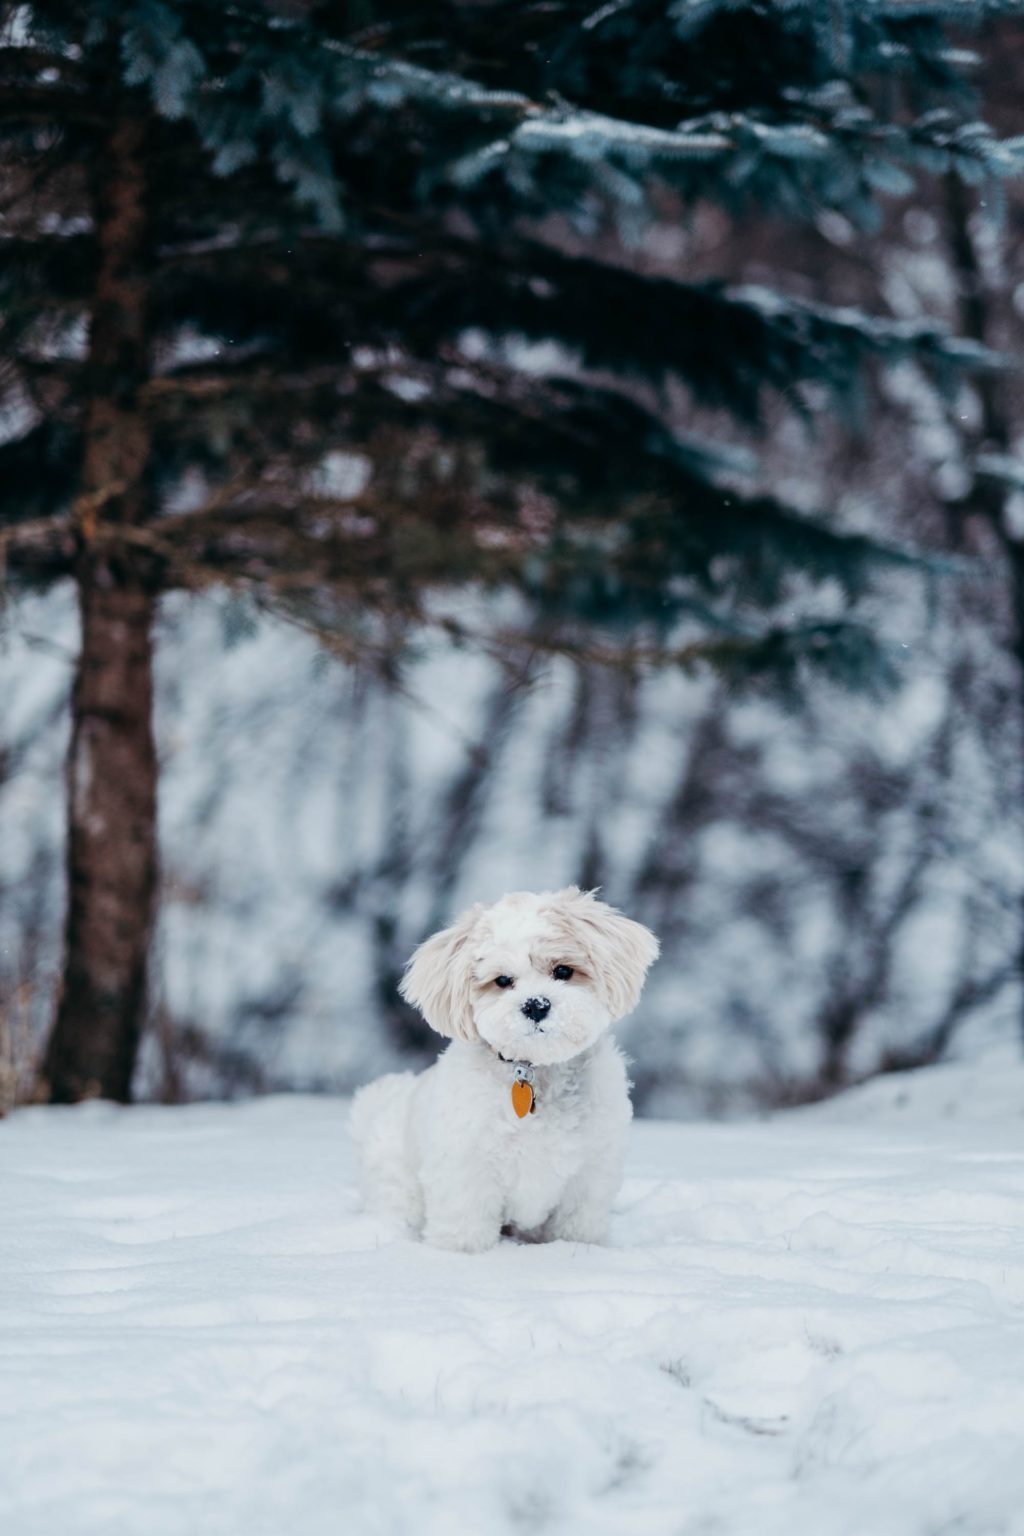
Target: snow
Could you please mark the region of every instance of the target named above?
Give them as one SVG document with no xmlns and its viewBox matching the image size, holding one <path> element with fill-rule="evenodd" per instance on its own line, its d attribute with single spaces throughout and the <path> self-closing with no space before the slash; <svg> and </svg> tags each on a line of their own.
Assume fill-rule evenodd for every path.
<svg viewBox="0 0 1024 1536">
<path fill-rule="evenodd" d="M 503 1245 L 476 1258 L 436 1251 L 396 1238 L 376 1217 L 358 1211 L 342 1100 L 284 1096 L 231 1106 L 29 1109 L 1 1124 L 0 1267 L 0 1529 L 22 1536 L 257 1536 L 400 1533 L 558 1531 L 843 1536 L 1021 1532 L 1024 1516 L 1024 1069 L 1016 1058 L 993 1056 L 905 1078 L 884 1078 L 828 1106 L 730 1125 L 638 1122 L 609 1247 Z"/>
</svg>

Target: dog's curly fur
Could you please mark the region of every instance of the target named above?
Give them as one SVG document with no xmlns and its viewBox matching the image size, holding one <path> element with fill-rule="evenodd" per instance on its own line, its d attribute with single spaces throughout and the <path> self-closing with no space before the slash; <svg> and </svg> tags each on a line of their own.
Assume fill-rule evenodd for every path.
<svg viewBox="0 0 1024 1536">
<path fill-rule="evenodd" d="M 624 1059 L 605 1031 L 634 1008 L 659 945 L 649 930 L 576 886 L 555 892 L 510 894 L 490 906 L 477 905 L 414 951 L 402 983 L 402 994 L 451 1045 L 427 1071 L 385 1076 L 357 1093 L 350 1118 L 368 1204 L 399 1217 L 409 1231 L 438 1246 L 472 1252 L 494 1246 L 504 1229 L 533 1240 L 568 1239 L 597 1243 L 605 1236 L 612 1202 L 620 1184 L 626 1132 L 632 1114 Z M 516 1063 L 530 1063 L 537 1112 L 518 1119 L 510 1101 Z"/>
</svg>

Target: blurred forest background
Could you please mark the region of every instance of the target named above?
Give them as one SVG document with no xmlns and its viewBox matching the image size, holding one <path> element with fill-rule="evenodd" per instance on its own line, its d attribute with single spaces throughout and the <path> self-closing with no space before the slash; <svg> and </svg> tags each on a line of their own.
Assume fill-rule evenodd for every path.
<svg viewBox="0 0 1024 1536">
<path fill-rule="evenodd" d="M 348 1090 L 383 1068 L 427 1062 L 438 1044 L 396 996 L 410 948 L 464 905 L 517 887 L 592 886 L 660 934 L 664 954 L 623 1037 L 642 1113 L 728 1112 L 816 1097 L 871 1074 L 1024 1034 L 1024 190 L 1024 8 L 1014 3 L 890 0 L 434 0 L 434 4 L 97 4 L 0 7 L 0 1108 L 41 1095 L 188 1098 L 299 1088 Z"/>
</svg>

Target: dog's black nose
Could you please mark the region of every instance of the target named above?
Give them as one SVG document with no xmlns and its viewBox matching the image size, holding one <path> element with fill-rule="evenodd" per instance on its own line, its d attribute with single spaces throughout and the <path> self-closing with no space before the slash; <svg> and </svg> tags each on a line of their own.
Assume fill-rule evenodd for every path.
<svg viewBox="0 0 1024 1536">
<path fill-rule="evenodd" d="M 550 1010 L 551 1004 L 549 999 L 545 997 L 531 997 L 522 1004 L 522 1013 L 534 1023 L 539 1023 L 546 1017 Z"/>
</svg>

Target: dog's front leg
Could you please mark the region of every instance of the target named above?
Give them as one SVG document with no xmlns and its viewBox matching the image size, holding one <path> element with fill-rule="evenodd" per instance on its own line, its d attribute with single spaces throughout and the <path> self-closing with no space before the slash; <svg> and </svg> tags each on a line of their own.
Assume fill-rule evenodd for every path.
<svg viewBox="0 0 1024 1536">
<path fill-rule="evenodd" d="M 469 1253 L 482 1252 L 495 1246 L 501 1235 L 503 1204 L 500 1194 L 493 1190 L 482 1190 L 478 1185 L 467 1188 L 426 1188 L 425 1193 L 425 1211 L 424 1240 L 432 1246 Z"/>
<path fill-rule="evenodd" d="M 544 1227 L 543 1234 L 545 1241 L 561 1240 L 600 1244 L 606 1239 L 613 1202 L 621 1183 L 623 1161 L 617 1156 L 589 1166 L 570 1181 Z"/>
</svg>

